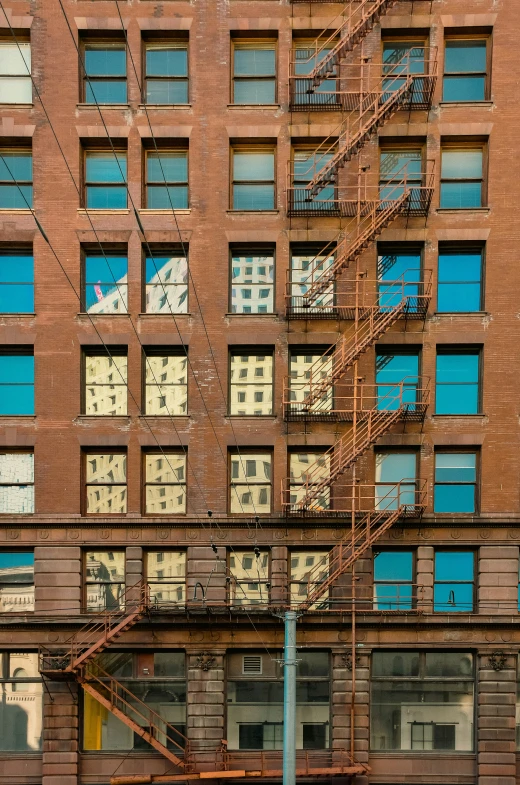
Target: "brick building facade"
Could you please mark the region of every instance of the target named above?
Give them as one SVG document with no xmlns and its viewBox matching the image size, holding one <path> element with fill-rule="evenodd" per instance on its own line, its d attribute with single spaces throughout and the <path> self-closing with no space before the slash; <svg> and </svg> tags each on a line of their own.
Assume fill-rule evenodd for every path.
<svg viewBox="0 0 520 785">
<path fill-rule="evenodd" d="M 196 0 L 2 0 L 0 12 L 0 785 L 107 785 L 112 776 L 180 774 L 159 746 L 189 760 L 188 772 L 255 768 L 268 783 L 280 781 L 282 609 L 300 606 L 297 735 L 299 778 L 313 783 L 317 769 L 383 785 L 513 785 L 520 748 L 517 713 L 519 647 L 520 439 L 515 367 L 520 366 L 515 260 L 519 247 L 520 171 L 516 162 L 518 13 L 516 0 L 353 0 L 348 4 L 293 0 Z M 97 612 L 123 619 L 140 610 L 105 650 L 60 678 L 57 662 Z M 96 687 L 132 719 L 134 727 L 95 699 Z M 153 708 L 155 721 L 138 712 Z"/>
</svg>

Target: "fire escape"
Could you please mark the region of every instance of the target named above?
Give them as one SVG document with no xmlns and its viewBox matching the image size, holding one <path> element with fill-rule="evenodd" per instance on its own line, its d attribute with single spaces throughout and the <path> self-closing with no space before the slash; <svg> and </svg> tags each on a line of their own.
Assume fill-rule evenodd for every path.
<svg viewBox="0 0 520 785">
<path fill-rule="evenodd" d="M 352 530 L 334 549 L 325 575 L 319 564 L 308 576 L 308 593 L 300 609 L 316 608 L 334 583 L 388 529 L 401 519 L 421 517 L 425 504 L 425 485 L 413 477 L 390 487 L 360 485 L 355 476 L 356 462 L 397 424 L 423 421 L 429 401 L 429 383 L 419 377 L 401 379 L 390 385 L 367 385 L 358 375 L 358 362 L 394 324 L 425 319 L 431 297 L 431 280 L 424 270 L 406 270 L 394 281 L 379 270 L 378 280 L 369 280 L 360 267 L 362 256 L 394 220 L 428 216 L 434 187 L 433 165 L 428 161 L 418 168 L 406 165 L 374 183 L 368 167 L 358 166 L 354 175 L 346 166 L 398 111 L 430 110 L 436 82 L 436 50 L 411 44 L 376 63 L 364 56 L 362 42 L 379 18 L 395 4 L 395 0 L 360 0 L 350 3 L 337 19 L 334 32 L 293 50 L 290 65 L 290 99 L 292 112 L 341 112 L 342 121 L 335 131 L 313 151 L 297 156 L 296 150 L 288 168 L 287 207 L 289 218 L 339 218 L 341 229 L 336 239 L 299 267 L 292 263 L 286 286 L 286 315 L 289 320 L 337 319 L 339 325 L 350 322 L 334 346 L 309 366 L 297 367 L 284 382 L 283 405 L 285 421 L 311 425 L 318 422 L 347 423 L 347 429 L 334 445 L 303 470 L 296 483 L 290 476 L 282 484 L 282 508 L 287 516 L 353 518 Z M 317 225 L 307 220 L 307 229 Z"/>
</svg>

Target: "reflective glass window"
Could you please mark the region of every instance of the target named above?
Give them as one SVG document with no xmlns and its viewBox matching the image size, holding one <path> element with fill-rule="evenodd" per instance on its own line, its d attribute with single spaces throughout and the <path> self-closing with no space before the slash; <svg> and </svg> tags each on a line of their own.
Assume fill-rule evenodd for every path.
<svg viewBox="0 0 520 785">
<path fill-rule="evenodd" d="M 0 41 L 0 104 L 30 104 L 32 100 L 31 59 L 31 45 L 27 42 L 20 41 L 17 33 L 18 41 Z"/>
<path fill-rule="evenodd" d="M 31 252 L 0 252 L 0 313 L 34 313 L 34 260 Z"/>
<path fill-rule="evenodd" d="M 443 92 L 443 102 L 461 102 L 482 101 L 486 99 L 487 56 L 488 39 L 446 39 L 445 45 Z"/>
<path fill-rule="evenodd" d="M 409 551 L 387 550 L 375 550 L 373 555 L 374 559 L 374 610 L 411 610 L 413 601 L 413 552 Z"/>
<path fill-rule="evenodd" d="M 188 49 L 187 44 L 180 42 L 168 44 L 157 44 L 147 43 L 145 51 L 145 97 L 146 103 L 167 105 L 188 104 Z"/>
<path fill-rule="evenodd" d="M 128 308 L 128 261 L 126 255 L 118 255 L 106 254 L 102 255 L 87 253 L 84 259 L 84 308 L 87 313 L 102 314 L 126 313 Z"/>
<path fill-rule="evenodd" d="M 264 549 L 246 550 L 233 548 L 229 556 L 229 569 L 231 580 L 229 584 L 229 595 L 230 601 L 234 606 L 268 605 L 270 584 L 269 571 L 270 567 L 269 556 L 269 551 Z"/>
<path fill-rule="evenodd" d="M 266 514 L 271 512 L 272 492 L 272 477 L 271 473 L 272 455 L 268 452 L 244 452 L 230 454 L 230 513 Z"/>
<path fill-rule="evenodd" d="M 147 256 L 145 260 L 145 313 L 154 313 L 179 314 L 188 312 L 188 260 L 182 253 L 174 254 Z"/>
<path fill-rule="evenodd" d="M 0 612 L 13 612 L 22 613 L 34 611 L 34 552 L 9 550 L 0 552 Z M 0 484 L 0 495 L 2 489 Z"/>
<path fill-rule="evenodd" d="M 329 569 L 330 551 L 326 550 L 312 550 L 298 551 L 294 550 L 289 553 L 290 597 L 291 605 L 297 608 L 299 604 L 306 600 L 309 594 L 321 584 L 328 576 Z M 318 602 L 310 606 L 311 610 L 329 607 L 330 594 L 327 589 L 320 597 Z"/>
<path fill-rule="evenodd" d="M 232 154 L 232 203 L 233 209 L 251 211 L 273 210 L 275 206 L 274 200 L 275 188 L 275 159 L 274 150 L 243 150 L 233 149 Z"/>
<path fill-rule="evenodd" d="M 438 286 L 437 311 L 442 312 L 454 313 L 461 312 L 474 312 L 482 310 L 482 249 L 444 249 L 440 247 L 438 261 Z"/>
<path fill-rule="evenodd" d="M 436 413 L 456 415 L 477 414 L 480 410 L 480 352 L 471 350 L 467 352 L 461 351 L 445 351 L 437 353 L 436 376 Z"/>
<path fill-rule="evenodd" d="M 269 351 L 261 354 L 256 353 L 250 354 L 244 351 L 233 351 L 230 355 L 230 392 L 229 413 L 232 415 L 251 416 L 268 415 L 273 413 L 273 353 Z"/>
<path fill-rule="evenodd" d="M 89 104 L 125 104 L 127 100 L 126 59 L 126 47 L 124 43 L 118 44 L 92 44 L 85 45 L 84 56 L 84 81 L 84 101 Z"/>
<path fill-rule="evenodd" d="M 330 475 L 330 454 L 319 451 L 304 451 L 302 452 L 291 452 L 289 456 L 289 464 L 290 482 L 289 495 L 291 508 L 295 510 L 304 501 L 310 487 L 316 483 L 327 479 Z M 330 509 L 331 505 L 330 487 L 326 484 L 318 498 L 310 502 L 309 509 L 319 512 Z"/>
<path fill-rule="evenodd" d="M 434 565 L 434 611 L 448 613 L 460 612 L 458 613 L 470 612 L 474 611 L 474 568 L 475 554 L 470 551 L 466 552 L 458 551 L 436 551 Z"/>
<path fill-rule="evenodd" d="M 84 414 L 92 416 L 114 416 L 127 414 L 127 355 L 119 354 L 112 349 L 109 354 L 105 352 L 96 353 L 92 352 L 85 355 L 85 367 Z"/>
<path fill-rule="evenodd" d="M 377 508 L 381 510 L 394 510 L 404 505 L 414 505 L 416 494 L 417 458 L 417 452 L 387 451 L 376 451 L 376 465 L 375 469 L 376 489 L 376 500 Z"/>
<path fill-rule="evenodd" d="M 442 154 L 441 179 L 440 208 L 465 209 L 479 208 L 483 206 L 483 148 L 477 149 L 463 148 L 465 149 L 443 149 Z"/>
<path fill-rule="evenodd" d="M 186 513 L 186 466 L 187 462 L 185 453 L 170 452 L 146 453 L 144 457 L 145 467 L 145 512 L 150 515 L 181 514 Z"/>
<path fill-rule="evenodd" d="M 276 43 L 256 43 L 235 42 L 233 46 L 233 104 L 274 104 L 276 99 Z"/>
<path fill-rule="evenodd" d="M 296 210 L 301 209 L 316 212 L 329 212 L 336 209 L 336 193 L 334 184 L 322 188 L 316 195 L 312 195 L 307 187 L 314 177 L 328 165 L 335 154 L 326 145 L 318 150 L 312 149 L 294 149 L 293 154 L 293 187 L 291 192 L 292 208 Z"/>
<path fill-rule="evenodd" d="M 305 403 L 306 399 L 322 381 L 331 375 L 333 360 L 331 355 L 325 352 L 318 352 L 308 349 L 304 351 L 294 351 L 290 352 L 289 368 L 290 400 L 291 412 L 295 413 L 299 412 L 313 414 L 328 412 L 333 409 L 333 391 L 332 386 L 324 393 L 310 406 Z"/>
<path fill-rule="evenodd" d="M 477 471 L 477 456 L 476 452 L 436 451 L 435 459 L 434 511 L 441 513 L 474 513 L 476 509 Z"/>
<path fill-rule="evenodd" d="M 127 172 L 127 162 L 126 153 L 122 152 L 117 153 L 91 150 L 86 152 L 85 167 L 85 181 L 86 207 L 92 209 L 127 209 L 127 192 L 126 188 Z"/>
<path fill-rule="evenodd" d="M 158 607 L 181 604 L 185 602 L 186 592 L 186 555 L 184 551 L 155 550 L 146 552 L 146 573 L 150 594 L 151 601 Z M 158 662 L 155 669 L 156 674 L 162 676 L 177 675 L 174 668 L 170 666 L 170 658 L 166 656 L 166 661 L 162 662 L 163 657 L 157 652 L 155 656 L 160 660 L 160 675 L 158 672 Z"/>
<path fill-rule="evenodd" d="M 90 611 L 115 610 L 122 606 L 125 589 L 125 556 L 124 551 L 89 551 L 85 553 L 85 575 L 86 609 Z"/>
<path fill-rule="evenodd" d="M 34 368 L 34 355 L 32 350 L 17 349 L 13 350 L 0 350 L 0 415 L 4 416 L 29 415 L 34 415 L 35 411 L 34 392 L 35 373 Z"/>
<path fill-rule="evenodd" d="M 145 377 L 145 408 L 146 414 L 163 416 L 182 415 L 187 415 L 188 387 L 188 360 L 185 352 L 170 353 L 160 350 L 154 351 L 145 349 L 146 353 L 143 358 Z"/>
<path fill-rule="evenodd" d="M 394 411 L 405 405 L 410 412 L 415 411 L 421 395 L 419 380 L 419 354 L 410 352 L 377 351 L 376 359 L 377 406 L 379 410 L 388 411 Z"/>
<path fill-rule="evenodd" d="M 42 751 L 43 692 L 43 688 L 38 666 L 38 654 L 34 652 L 0 652 L 0 752 L 27 753 L 36 753 Z"/>
<path fill-rule="evenodd" d="M 324 79 L 317 85 L 313 84 L 312 80 L 305 77 L 313 71 L 317 65 L 327 57 L 331 50 L 331 46 L 321 47 L 317 50 L 313 40 L 297 42 L 293 51 L 294 63 L 294 74 L 296 78 L 291 80 L 290 87 L 292 89 L 291 104 L 304 108 L 308 107 L 313 108 L 335 108 L 340 105 L 337 84 L 337 71 L 335 65 L 331 64 L 330 78 Z"/>
<path fill-rule="evenodd" d="M 15 209 L 31 209 L 33 205 L 33 171 L 32 152 L 28 150 L 0 149 L 0 209 L 10 210 Z"/>
<path fill-rule="evenodd" d="M 378 289 L 378 302 L 381 309 L 390 310 L 398 306 L 402 301 L 403 297 L 407 298 L 406 308 L 410 312 L 415 312 L 420 304 L 418 298 L 422 292 L 421 282 L 422 260 L 420 251 L 409 251 L 404 250 L 391 250 L 379 253 L 377 265 Z"/>
<path fill-rule="evenodd" d="M 186 150 L 160 151 L 148 152 L 146 159 L 147 168 L 146 203 L 148 209 L 162 209 L 167 210 L 188 208 L 188 154 Z"/>
<path fill-rule="evenodd" d="M 259 314 L 274 313 L 274 254 L 270 251 L 244 249 L 232 251 L 231 262 L 231 302 L 230 307 L 232 313 L 251 314 Z"/>
<path fill-rule="evenodd" d="M 127 478 L 126 453 L 87 453 L 85 457 L 86 473 L 86 514 L 125 514 L 127 507 Z"/>
</svg>

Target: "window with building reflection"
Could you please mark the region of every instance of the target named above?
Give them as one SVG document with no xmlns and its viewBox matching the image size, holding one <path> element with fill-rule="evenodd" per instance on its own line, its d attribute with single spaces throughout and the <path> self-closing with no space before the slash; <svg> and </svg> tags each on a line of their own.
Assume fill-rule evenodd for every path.
<svg viewBox="0 0 520 785">
<path fill-rule="evenodd" d="M 416 484 L 418 454 L 414 451 L 388 450 L 390 451 L 377 451 L 375 456 L 376 464 L 375 470 L 376 486 L 375 492 L 377 508 L 383 511 L 395 510 L 404 505 L 413 506 L 416 502 L 416 496 L 417 482 Z"/>
<path fill-rule="evenodd" d="M 233 549 L 229 555 L 229 565 L 230 577 L 229 588 L 230 600 L 233 605 L 268 605 L 270 584 L 269 573 L 269 551 L 258 548 L 251 550 Z"/>
<path fill-rule="evenodd" d="M 84 258 L 84 268 L 83 309 L 87 312 L 93 314 L 108 314 L 127 313 L 128 307 L 128 260 L 126 255 L 111 254 L 87 253 Z"/>
<path fill-rule="evenodd" d="M 269 351 L 252 353 L 245 350 L 233 350 L 230 354 L 230 397 L 229 410 L 231 415 L 254 416 L 269 415 L 273 413 L 273 352 Z"/>
<path fill-rule="evenodd" d="M 105 350 L 93 350 L 85 353 L 84 362 L 84 377 L 85 381 L 84 398 L 84 414 L 91 416 L 115 416 L 127 414 L 127 354 L 116 348 L 109 348 Z"/>
<path fill-rule="evenodd" d="M 315 248 L 311 247 L 305 248 L 293 248 L 291 255 L 291 304 L 293 308 L 304 308 L 309 313 L 331 313 L 335 302 L 334 281 L 327 285 L 319 294 L 308 299 L 303 298 L 307 293 L 334 265 L 335 257 L 335 249 L 329 244 L 326 249 Z"/>
<path fill-rule="evenodd" d="M 14 450 L 0 452 L 0 514 L 27 514 L 34 513 L 34 452 L 29 452 Z"/>
<path fill-rule="evenodd" d="M 228 670 L 227 693 L 227 736 L 229 748 L 236 750 L 282 750 L 283 732 L 283 670 L 279 661 L 282 657 L 281 652 L 261 653 L 252 651 L 245 653 L 229 653 L 227 659 Z M 330 660 L 328 652 L 304 651 L 299 650 L 298 654 L 296 700 L 296 749 L 328 749 L 330 743 Z"/>
<path fill-rule="evenodd" d="M 20 652 L 2 652 L 0 658 L 0 752 L 40 752 L 42 748 L 42 724 L 43 708 L 42 683 L 38 667 L 38 653 Z"/>
<path fill-rule="evenodd" d="M 330 475 L 330 456 L 322 451 L 307 451 L 303 452 L 291 452 L 289 457 L 290 491 L 290 505 L 295 510 L 306 498 L 309 488 L 316 483 L 327 479 Z M 317 499 L 313 499 L 309 504 L 313 510 L 320 511 L 331 509 L 330 486 L 325 485 Z"/>
<path fill-rule="evenodd" d="M 0 612 L 9 612 L 24 613 L 34 610 L 34 551 L 19 551 L 7 550 L 0 552 Z"/>
<path fill-rule="evenodd" d="M 152 515 L 171 515 L 182 514 L 186 513 L 186 467 L 187 461 L 185 452 L 160 451 L 162 452 L 146 452 L 144 456 L 145 482 L 145 513 Z"/>
<path fill-rule="evenodd" d="M 249 249 L 234 249 L 231 258 L 231 276 L 230 309 L 231 313 L 248 314 L 261 314 L 274 313 L 274 256 L 273 251 Z"/>
<path fill-rule="evenodd" d="M 164 255 L 160 253 L 145 258 L 145 298 L 144 309 L 146 313 L 182 314 L 188 312 L 188 259 L 181 253 Z"/>
<path fill-rule="evenodd" d="M 148 651 L 139 653 L 119 652 L 103 652 L 90 667 L 94 677 L 93 686 L 102 693 L 108 688 L 111 676 L 118 680 L 113 704 L 148 732 L 153 732 L 158 741 L 172 751 L 177 752 L 184 747 L 186 726 L 186 690 L 185 657 L 183 652 Z M 107 751 L 153 751 L 149 743 L 109 711 L 90 694 L 83 693 L 83 748 L 88 751 L 100 750 Z"/>
<path fill-rule="evenodd" d="M 328 577 L 329 571 L 330 550 L 316 551 L 304 550 L 306 551 L 291 551 L 290 556 L 290 605 L 296 607 L 301 603 Z M 310 610 L 329 607 L 329 592 L 328 590 L 320 596 L 319 602 L 311 606 Z"/>
<path fill-rule="evenodd" d="M 303 351 L 290 351 L 290 398 L 291 412 L 317 414 L 331 411 L 333 407 L 333 390 L 332 385 L 313 403 L 309 406 L 303 402 L 321 381 L 332 373 L 332 356 L 326 353 L 327 350 L 311 350 L 307 349 Z"/>
<path fill-rule="evenodd" d="M 453 652 L 421 652 L 401 650 L 397 652 L 374 652 L 372 656 L 371 689 L 371 747 L 373 751 L 472 751 L 474 743 L 474 667 L 472 654 Z"/>
<path fill-rule="evenodd" d="M 163 416 L 180 415 L 187 415 L 188 376 L 187 369 L 188 362 L 186 353 L 183 349 L 174 351 L 162 349 L 153 349 L 145 348 L 143 358 L 145 381 L 145 407 L 146 414 Z"/>
<path fill-rule="evenodd" d="M 121 514 L 126 513 L 127 505 L 127 486 L 126 453 L 105 453 L 85 453 L 85 477 L 86 481 L 85 496 L 85 510 L 87 514 Z"/>
<path fill-rule="evenodd" d="M 271 474 L 272 458 L 272 452 L 250 452 L 242 451 L 230 453 L 230 499 L 229 504 L 231 513 L 266 514 L 271 512 L 272 492 L 272 478 Z"/>
<path fill-rule="evenodd" d="M 85 556 L 85 577 L 86 611 L 94 611 L 113 610 L 121 607 L 122 599 L 125 589 L 125 556 L 124 551 L 111 550 L 107 551 L 86 551 Z"/>
<path fill-rule="evenodd" d="M 158 607 L 177 605 L 185 602 L 186 580 L 186 553 L 182 551 L 175 551 L 166 550 L 162 551 L 147 551 L 146 556 L 146 573 L 151 602 Z"/>
</svg>

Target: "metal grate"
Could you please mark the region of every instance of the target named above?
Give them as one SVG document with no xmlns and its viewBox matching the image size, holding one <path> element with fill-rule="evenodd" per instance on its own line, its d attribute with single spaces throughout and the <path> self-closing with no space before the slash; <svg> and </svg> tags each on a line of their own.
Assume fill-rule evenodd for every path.
<svg viewBox="0 0 520 785">
<path fill-rule="evenodd" d="M 262 675 L 262 659 L 261 655 L 244 655 L 243 658 L 242 667 L 242 671 L 243 675 Z"/>
</svg>

